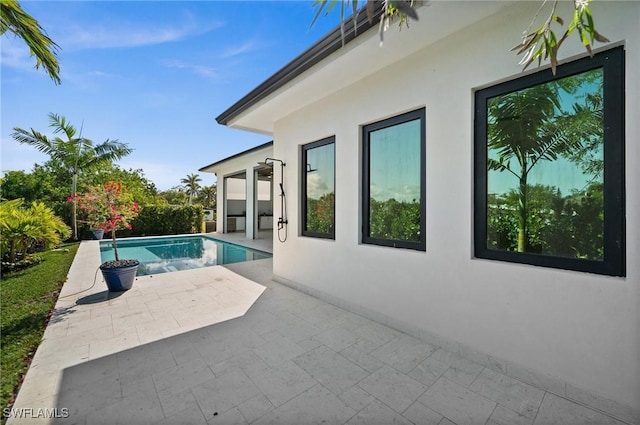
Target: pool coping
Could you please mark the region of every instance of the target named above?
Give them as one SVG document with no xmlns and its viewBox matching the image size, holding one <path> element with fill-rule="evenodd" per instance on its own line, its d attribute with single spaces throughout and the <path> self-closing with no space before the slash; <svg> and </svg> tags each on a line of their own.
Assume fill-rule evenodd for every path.
<svg viewBox="0 0 640 425">
<path fill-rule="evenodd" d="M 269 258 L 273 257 L 272 243 L 267 245 L 261 241 L 256 243 L 254 240 L 246 239 L 225 237 L 226 235 L 214 233 L 198 233 L 195 234 L 157 235 L 126 238 L 120 238 L 118 245 L 118 250 L 120 254 L 120 258 L 137 258 L 140 262 L 140 268 L 138 271 L 138 277 L 155 274 L 160 274 L 179 271 L 182 271 L 173 267 L 174 260 L 178 263 L 182 263 L 182 260 L 191 260 L 193 259 L 176 258 L 166 259 L 157 255 L 147 246 L 135 246 L 134 249 L 144 248 L 143 252 L 138 252 L 134 255 L 126 254 L 127 250 L 133 248 L 127 242 L 143 241 L 149 239 L 160 241 L 167 239 L 202 238 L 219 243 L 225 244 L 240 248 Z M 99 240 L 99 253 L 101 261 L 105 261 L 102 256 L 103 248 L 107 248 L 111 254 L 113 250 L 111 244 L 111 240 L 108 238 Z M 140 274 L 142 268 L 151 263 L 156 269 L 162 266 L 166 270 L 153 273 L 148 273 Z M 220 265 L 224 266 L 240 262 L 255 261 L 256 259 L 224 262 L 222 264 L 206 265 L 193 268 L 201 268 L 212 267 L 216 265 Z M 216 263 L 220 260 L 225 260 L 225 254 L 217 253 Z M 113 260 L 114 256 L 109 254 L 107 260 Z M 170 264 L 163 266 L 157 263 L 162 263 L 166 261 Z"/>
<path fill-rule="evenodd" d="M 249 248 L 268 253 L 273 255 L 273 234 L 267 234 L 271 237 L 256 239 L 251 239 L 246 237 L 246 234 L 242 233 L 222 233 L 213 232 L 202 234 L 222 241 L 237 244 Z"/>
</svg>

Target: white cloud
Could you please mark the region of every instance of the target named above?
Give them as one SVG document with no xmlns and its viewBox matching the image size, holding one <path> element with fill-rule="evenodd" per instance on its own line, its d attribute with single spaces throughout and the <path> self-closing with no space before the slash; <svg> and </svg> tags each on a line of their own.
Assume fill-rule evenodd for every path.
<svg viewBox="0 0 640 425">
<path fill-rule="evenodd" d="M 319 174 L 307 174 L 307 197 L 314 199 L 320 199 L 323 195 L 332 191 L 327 184 L 322 178 Z"/>
<path fill-rule="evenodd" d="M 218 78 L 218 72 L 213 68 L 200 65 L 190 64 L 177 60 L 172 61 L 164 61 L 164 65 L 170 68 L 185 69 L 190 71 L 197 75 L 208 78 Z"/>
<path fill-rule="evenodd" d="M 189 33 L 174 29 L 169 28 L 159 29 L 122 29 L 115 31 L 105 28 L 94 28 L 88 29 L 76 28 L 72 37 L 64 42 L 65 46 L 69 49 L 108 48 L 135 47 L 158 44 L 179 40 L 185 37 Z"/>
<path fill-rule="evenodd" d="M 91 77 L 106 78 L 121 78 L 122 76 L 117 74 L 109 73 L 101 71 L 89 71 L 87 75 Z"/>
<path fill-rule="evenodd" d="M 148 46 L 183 40 L 192 36 L 204 34 L 224 25 L 219 22 L 210 23 L 205 26 L 199 25 L 190 18 L 179 24 L 159 26 L 155 25 L 144 26 L 138 22 L 120 22 L 115 25 L 95 23 L 86 26 L 72 25 L 65 32 L 60 31 L 58 44 L 68 50 L 122 48 Z"/>
<path fill-rule="evenodd" d="M 5 138 L 3 137 L 1 141 L 2 159 L 1 165 L 0 167 L 2 172 L 13 171 L 20 171 L 31 172 L 35 163 L 41 164 L 49 160 L 48 156 L 38 151 L 33 147 L 20 144 L 11 138 Z"/>
<path fill-rule="evenodd" d="M 391 199 L 401 202 L 410 202 L 420 199 L 420 188 L 416 185 L 411 186 L 407 185 L 399 187 L 393 187 L 386 185 L 377 185 L 373 183 L 370 189 L 370 196 L 375 199 L 381 201 L 385 201 Z"/>
<path fill-rule="evenodd" d="M 228 58 L 240 55 L 249 52 L 256 50 L 260 47 L 259 43 L 252 41 L 247 41 L 240 45 L 230 47 L 223 51 L 221 55 L 222 58 Z"/>
<path fill-rule="evenodd" d="M 208 186 L 214 183 L 215 177 L 213 174 L 205 173 L 199 173 L 195 167 L 189 164 L 185 160 L 176 159 L 172 162 L 170 158 L 165 160 L 151 161 L 139 161 L 128 157 L 121 160 L 117 163 L 120 167 L 127 170 L 132 169 L 136 170 L 139 169 L 143 170 L 144 175 L 149 181 L 153 182 L 158 190 L 163 191 L 181 185 L 181 179 L 192 173 L 198 174 L 202 179 L 200 186 Z"/>
<path fill-rule="evenodd" d="M 1 65 L 23 70 L 30 70 L 34 68 L 36 63 L 36 58 L 31 56 L 29 48 L 22 39 L 5 34 L 2 37 L 0 53 L 1 61 Z"/>
<path fill-rule="evenodd" d="M 154 183 L 159 190 L 167 190 L 175 186 L 180 185 L 180 179 L 183 173 L 179 164 L 171 164 L 156 162 L 133 161 L 126 158 L 119 161 L 118 164 L 121 168 L 128 170 L 129 169 L 142 169 L 146 178 Z"/>
<path fill-rule="evenodd" d="M 168 60 L 163 62 L 165 67 L 187 70 L 196 75 L 207 78 L 214 79 L 220 78 L 220 73 L 218 69 L 208 66 L 190 63 L 179 60 Z M 263 45 L 259 42 L 251 40 L 238 45 L 229 47 L 219 54 L 220 58 L 228 59 L 257 50 Z"/>
<path fill-rule="evenodd" d="M 55 26 L 56 34 L 52 36 L 60 47 L 60 53 L 82 50 L 141 47 L 166 43 L 183 40 L 193 36 L 201 35 L 223 26 L 222 22 L 216 22 L 199 25 L 188 14 L 182 23 L 161 26 L 153 25 L 144 26 L 139 23 L 129 22 L 119 22 L 115 25 L 97 22 L 90 22 L 81 26 L 77 24 L 67 25 L 62 22 Z M 33 69 L 36 63 L 36 59 L 30 55 L 29 49 L 22 39 L 7 33 L 2 36 L 0 54 L 2 65 L 26 71 Z M 196 65 L 184 65 L 198 75 L 211 78 L 217 76 L 214 69 Z M 97 71 L 89 75 L 93 77 L 111 77 L 115 76 Z M 68 70 L 65 69 L 65 79 L 69 79 Z"/>
</svg>

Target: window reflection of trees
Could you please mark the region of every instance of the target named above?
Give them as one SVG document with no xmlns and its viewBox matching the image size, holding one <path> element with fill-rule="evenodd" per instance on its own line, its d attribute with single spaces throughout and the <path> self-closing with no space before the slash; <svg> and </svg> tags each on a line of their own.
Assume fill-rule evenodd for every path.
<svg viewBox="0 0 640 425">
<path fill-rule="evenodd" d="M 557 256 L 602 260 L 604 254 L 603 241 L 604 211 L 603 184 L 603 69 L 597 69 L 491 98 L 487 102 L 488 186 L 487 211 L 487 241 L 489 249 L 547 254 Z M 508 180 L 511 184 L 508 190 L 499 190 Z"/>
<path fill-rule="evenodd" d="M 419 118 L 372 130 L 368 133 L 369 175 L 369 198 L 368 211 L 369 237 L 380 240 L 420 243 L 422 230 L 421 179 L 421 151 L 423 142 L 421 137 L 423 120 Z"/>
<path fill-rule="evenodd" d="M 303 233 L 310 236 L 329 237 L 334 236 L 335 210 L 335 164 L 335 145 L 332 137 L 312 144 L 303 149 L 303 160 L 305 165 L 304 176 L 304 217 Z"/>
</svg>

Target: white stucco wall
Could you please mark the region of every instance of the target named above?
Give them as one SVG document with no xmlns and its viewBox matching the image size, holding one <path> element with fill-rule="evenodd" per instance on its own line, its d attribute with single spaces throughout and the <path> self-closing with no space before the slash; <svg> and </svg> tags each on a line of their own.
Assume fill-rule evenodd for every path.
<svg viewBox="0 0 640 425">
<path fill-rule="evenodd" d="M 640 409 L 640 173 L 639 84 L 640 54 L 640 7 L 638 2 L 593 2 L 597 28 L 613 42 L 626 42 L 626 165 L 627 271 L 625 279 L 473 258 L 473 89 L 511 78 L 521 72 L 517 57 L 510 50 L 534 16 L 540 2 L 507 7 L 499 13 L 415 53 L 408 58 L 275 122 L 274 155 L 287 161 L 285 173 L 289 219 L 289 239 L 284 243 L 274 242 L 274 277 L 296 284 L 411 331 L 439 337 L 446 344 L 473 355 L 485 354 L 517 375 L 530 369 L 550 378 L 551 386 L 577 397 L 583 391 Z M 421 252 L 360 244 L 360 194 L 361 168 L 360 126 L 418 108 L 426 107 L 426 160 L 427 250 Z M 336 137 L 336 241 L 299 236 L 299 146 L 332 135 Z M 411 38 L 411 29 L 398 32 L 392 27 L 387 33 L 380 55 L 399 37 Z M 583 54 L 584 49 L 573 39 L 561 48 L 563 57 Z"/>
</svg>

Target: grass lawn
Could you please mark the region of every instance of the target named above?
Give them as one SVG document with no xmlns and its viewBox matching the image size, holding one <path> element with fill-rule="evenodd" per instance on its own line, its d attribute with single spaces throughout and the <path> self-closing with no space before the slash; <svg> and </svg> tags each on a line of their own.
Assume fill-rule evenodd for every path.
<svg viewBox="0 0 640 425">
<path fill-rule="evenodd" d="M 19 385 L 28 367 L 28 363 L 40 343 L 48 318 L 55 304 L 61 287 L 66 280 L 69 269 L 80 243 L 64 244 L 59 250 L 43 252 L 38 254 L 44 259 L 42 263 L 27 269 L 2 275 L 0 286 L 0 352 L 0 406 L 5 407 L 14 399 Z"/>
</svg>

